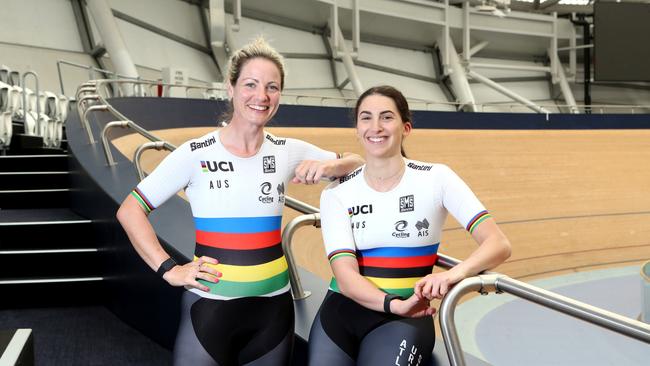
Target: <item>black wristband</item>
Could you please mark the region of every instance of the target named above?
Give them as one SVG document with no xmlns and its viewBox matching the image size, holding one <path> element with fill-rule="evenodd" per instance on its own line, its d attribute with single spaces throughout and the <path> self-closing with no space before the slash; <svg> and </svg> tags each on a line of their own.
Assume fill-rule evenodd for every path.
<svg viewBox="0 0 650 366">
<path fill-rule="evenodd" d="M 177 265 L 176 261 L 172 258 L 171 257 L 166 260 L 162 262 L 158 269 L 156 273 L 161 277 L 167 272 Z"/>
<path fill-rule="evenodd" d="M 402 296 L 394 294 L 386 294 L 384 298 L 384 312 L 389 314 L 393 314 L 392 313 L 390 309 L 390 302 L 393 300 L 398 299 L 402 300 L 404 299 Z"/>
</svg>

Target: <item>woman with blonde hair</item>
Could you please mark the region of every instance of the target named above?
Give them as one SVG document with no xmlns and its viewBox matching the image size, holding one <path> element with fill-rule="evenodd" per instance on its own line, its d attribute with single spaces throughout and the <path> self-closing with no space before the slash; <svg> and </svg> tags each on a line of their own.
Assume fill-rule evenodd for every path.
<svg viewBox="0 0 650 366">
<path fill-rule="evenodd" d="M 265 126 L 278 110 L 285 75 L 282 57 L 262 39 L 258 39 L 232 54 L 227 77 L 227 89 L 232 105 L 227 126 L 185 143 L 163 160 L 158 167 L 133 190 L 120 207 L 117 216 L 136 250 L 146 263 L 171 285 L 185 287 L 181 308 L 181 321 L 174 349 L 174 365 L 285 365 L 289 363 L 292 348 L 294 323 L 293 303 L 289 290 L 287 263 L 282 252 L 280 230 L 285 188 L 288 182 L 314 184 L 324 177 L 335 177 L 344 175 L 363 163 L 359 157 L 351 154 L 343 158 L 300 140 L 276 137 L 264 131 Z M 181 189 L 185 191 L 192 209 L 196 232 L 196 244 L 193 261 L 178 265 L 161 246 L 146 216 Z"/>
</svg>

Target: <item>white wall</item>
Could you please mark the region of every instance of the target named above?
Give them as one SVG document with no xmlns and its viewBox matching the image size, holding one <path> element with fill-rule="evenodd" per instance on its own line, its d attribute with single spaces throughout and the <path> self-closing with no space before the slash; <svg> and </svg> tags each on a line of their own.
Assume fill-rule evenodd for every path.
<svg viewBox="0 0 650 366">
<path fill-rule="evenodd" d="M 261 35 L 275 48 L 282 53 L 297 53 L 321 55 L 326 55 L 326 49 L 320 35 L 291 28 L 285 27 L 248 18 L 242 18 L 240 22 L 240 30 L 232 33 L 235 49 L 239 48 Z M 232 22 L 232 17 L 228 17 Z"/>
<path fill-rule="evenodd" d="M 60 93 L 60 85 L 57 69 L 57 60 L 63 60 L 83 64 L 93 64 L 90 56 L 84 54 L 82 46 L 70 0 L 1 0 L 0 5 L 0 63 L 22 73 L 29 71 L 35 71 L 39 77 L 39 89 Z M 65 91 L 68 96 L 74 95 L 77 85 L 88 79 L 88 72 L 68 66 L 62 66 L 62 71 Z M 32 77 L 28 77 L 26 83 L 28 87 L 33 88 L 35 84 Z"/>
<path fill-rule="evenodd" d="M 373 44 L 371 43 L 361 42 L 359 52 L 358 59 L 369 63 L 416 74 L 432 78 L 436 77 L 434 66 L 433 57 L 431 53 L 398 48 Z M 348 49 L 352 51 L 352 46 L 351 42 L 346 42 Z"/>
<path fill-rule="evenodd" d="M 93 62 L 90 56 L 77 52 L 63 51 L 26 46 L 0 43 L 0 64 L 4 64 L 13 70 L 19 71 L 21 74 L 27 71 L 34 71 L 38 74 L 39 84 L 40 91 L 46 90 L 61 94 L 60 84 L 57 69 L 57 60 L 64 60 L 85 65 L 92 65 Z M 89 74 L 87 70 L 77 68 L 65 65 L 61 65 L 61 69 L 65 94 L 69 97 L 73 97 L 76 91 L 77 86 L 89 79 Z M 26 80 L 26 84 L 30 89 L 34 88 L 34 79 L 29 75 Z"/>
<path fill-rule="evenodd" d="M 60 89 L 55 60 L 65 60 L 92 66 L 93 61 L 83 50 L 70 0 L 0 0 L 2 12 L 0 24 L 0 63 L 22 72 L 32 69 L 39 73 L 42 88 L 55 91 Z M 234 48 L 240 47 L 261 34 L 282 53 L 295 55 L 287 59 L 286 102 L 345 106 L 351 103 L 338 97 L 355 98 L 350 83 L 342 91 L 335 88 L 348 76 L 340 61 L 335 62 L 337 80 L 334 79 L 322 35 L 243 17 L 239 32 L 233 32 Z M 139 72 L 143 78 L 154 79 L 160 78 L 160 69 L 166 66 L 185 68 L 193 82 L 221 80 L 214 62 L 209 55 L 118 18 L 117 24 Z M 208 46 L 203 31 L 198 7 L 181 0 L 107 0 L 114 9 L 197 44 Z M 357 66 L 357 71 L 364 87 L 382 84 L 391 84 L 401 89 L 410 100 L 412 107 L 419 109 L 451 109 L 444 104 L 446 97 L 437 83 Z M 395 69 L 429 78 L 436 78 L 431 53 L 384 46 L 362 42 L 357 60 L 391 69 Z M 630 104 L 650 104 L 650 91 L 593 85 L 592 98 L 595 103 Z M 557 91 L 551 96 L 549 81 L 500 82 L 505 87 L 540 104 L 549 104 L 553 96 L 560 95 Z M 511 103 L 510 99 L 482 84 L 472 83 L 471 87 L 478 103 Z M 519 70 L 515 71 L 481 68 L 475 68 L 477 72 L 489 78 L 546 77 L 544 72 Z M 77 85 L 88 78 L 88 72 L 63 65 L 63 74 L 67 95 L 73 93 Z M 493 59 L 473 58 L 473 62 L 541 66 L 533 62 L 507 61 Z M 579 104 L 582 98 L 582 85 L 571 85 Z M 438 108 L 415 100 L 428 100 L 441 102 Z M 297 98 L 289 95 L 299 93 L 313 98 Z M 97 41 L 101 40 L 94 27 L 91 14 L 90 20 Z M 491 106 L 493 110 L 510 109 L 506 106 Z M 106 65 L 111 66 L 109 55 L 105 59 Z"/>
<path fill-rule="evenodd" d="M 138 70 L 160 70 L 165 67 L 173 67 L 186 69 L 190 78 L 207 83 L 220 80 L 220 75 L 217 67 L 210 55 L 123 20 L 116 18 L 116 22 L 127 49 Z M 201 45 L 207 45 L 202 33 L 202 27 L 198 10 L 195 6 L 177 0 L 145 1 L 131 1 L 113 0 L 109 2 L 113 8 L 164 30 Z M 96 42 L 101 42 L 101 35 L 97 29 L 92 18 L 92 13 L 89 14 L 92 31 Z M 161 75 L 149 72 L 140 77 L 151 79 L 159 79 Z"/>
<path fill-rule="evenodd" d="M 207 41 L 202 30 L 200 14 L 198 6 L 182 1 L 176 0 L 109 0 L 108 2 L 112 9 L 119 11 L 147 23 L 174 34 L 180 37 L 201 45 L 207 45 Z"/>
<path fill-rule="evenodd" d="M 38 47 L 81 52 L 83 51 L 70 0 L 1 0 L 0 5 L 0 41 L 4 42 Z"/>
</svg>

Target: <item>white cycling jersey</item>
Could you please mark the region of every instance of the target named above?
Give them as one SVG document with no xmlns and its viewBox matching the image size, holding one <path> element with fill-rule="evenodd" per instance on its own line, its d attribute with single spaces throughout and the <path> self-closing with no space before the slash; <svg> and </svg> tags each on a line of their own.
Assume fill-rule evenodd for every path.
<svg viewBox="0 0 650 366">
<path fill-rule="evenodd" d="M 385 292 L 397 294 L 407 297 L 412 295 L 415 282 L 431 272 L 436 260 L 443 225 L 449 211 L 470 233 L 483 221 L 490 216 L 481 203 L 461 178 L 445 165 L 427 163 L 405 159 L 406 168 L 399 184 L 388 192 L 377 192 L 368 185 L 364 177 L 365 165 L 333 183 L 322 194 L 320 203 L 322 232 L 328 257 L 331 262 L 340 256 L 350 255 L 357 258 L 361 274 Z M 338 292 L 338 287 L 334 278 L 329 288 Z"/>
<path fill-rule="evenodd" d="M 202 297 L 229 299 L 252 296 L 273 296 L 289 290 L 287 264 L 282 252 L 280 228 L 287 185 L 299 163 L 304 160 L 317 160 L 336 159 L 336 154 L 299 140 L 288 138 L 279 138 L 267 133 L 258 153 L 251 157 L 244 158 L 233 155 L 221 144 L 218 130 L 197 139 L 186 142 L 164 159 L 156 169 L 140 183 L 132 193 L 147 212 L 153 210 L 179 191 L 184 189 L 190 203 L 195 222 L 196 236 L 195 260 L 205 254 L 220 261 L 215 267 L 223 274 L 217 283 L 199 280 L 211 289 L 209 293 L 195 289 L 191 290 Z"/>
</svg>

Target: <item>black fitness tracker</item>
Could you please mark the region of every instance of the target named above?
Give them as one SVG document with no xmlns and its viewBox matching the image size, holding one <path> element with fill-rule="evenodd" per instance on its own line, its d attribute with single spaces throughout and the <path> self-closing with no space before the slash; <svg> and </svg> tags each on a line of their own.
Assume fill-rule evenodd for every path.
<svg viewBox="0 0 650 366">
<path fill-rule="evenodd" d="M 161 277 L 167 272 L 177 265 L 177 264 L 174 259 L 170 257 L 168 259 L 161 263 L 156 273 Z"/>
<path fill-rule="evenodd" d="M 398 299 L 403 300 L 404 298 L 402 296 L 394 294 L 386 294 L 386 296 L 384 298 L 384 311 L 385 313 L 392 314 L 391 310 L 390 309 L 390 302 L 395 299 Z"/>
</svg>

